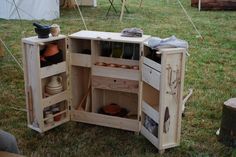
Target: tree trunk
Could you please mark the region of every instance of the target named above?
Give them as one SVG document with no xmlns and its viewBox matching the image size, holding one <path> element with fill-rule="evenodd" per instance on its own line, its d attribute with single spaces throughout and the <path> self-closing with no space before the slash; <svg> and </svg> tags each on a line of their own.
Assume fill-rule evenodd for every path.
<svg viewBox="0 0 236 157">
<path fill-rule="evenodd" d="M 62 8 L 72 8 L 76 7 L 76 3 L 75 0 L 60 0 L 64 2 L 60 4 L 63 4 Z"/>
<path fill-rule="evenodd" d="M 224 103 L 222 115 L 221 127 L 220 130 L 219 141 L 228 146 L 230 146 L 236 148 L 236 98 L 232 98 L 230 99 Z"/>
</svg>

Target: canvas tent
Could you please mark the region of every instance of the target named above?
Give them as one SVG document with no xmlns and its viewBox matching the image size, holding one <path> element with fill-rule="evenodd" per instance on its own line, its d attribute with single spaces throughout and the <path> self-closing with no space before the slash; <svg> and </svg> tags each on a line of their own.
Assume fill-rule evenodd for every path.
<svg viewBox="0 0 236 157">
<path fill-rule="evenodd" d="M 59 18 L 60 14 L 59 10 L 60 2 L 59 0 L 0 0 L 0 18 L 7 19 L 16 19 L 35 20 L 42 20 L 42 19 L 46 20 L 50 20 L 54 19 Z"/>
</svg>

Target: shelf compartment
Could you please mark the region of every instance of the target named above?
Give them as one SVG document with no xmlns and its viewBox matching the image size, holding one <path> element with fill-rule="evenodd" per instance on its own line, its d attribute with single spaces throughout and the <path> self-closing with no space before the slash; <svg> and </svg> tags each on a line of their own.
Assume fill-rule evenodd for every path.
<svg viewBox="0 0 236 157">
<path fill-rule="evenodd" d="M 80 122 L 92 124 L 109 127 L 121 129 L 138 132 L 139 130 L 139 121 L 136 119 L 131 119 L 118 117 L 106 115 L 95 113 L 86 112 L 82 111 L 75 111 L 73 112 L 72 113 L 72 120 Z"/>
<path fill-rule="evenodd" d="M 142 101 L 142 111 L 151 118 L 154 120 L 152 121 L 155 121 L 158 125 L 159 123 L 159 115 L 160 117 L 159 112 L 149 105 L 144 101 Z"/>
<path fill-rule="evenodd" d="M 92 68 L 92 75 L 95 76 L 110 77 L 114 78 L 123 79 L 139 81 L 140 79 L 140 71 L 138 70 L 129 69 L 117 68 L 103 66 L 99 66 L 95 65 Z"/>
<path fill-rule="evenodd" d="M 145 102 L 155 110 L 158 112 L 159 112 L 159 106 L 160 92 L 148 84 L 144 82 L 141 84 L 143 85 L 142 100 Z"/>
<path fill-rule="evenodd" d="M 139 95 L 135 93 L 129 93 L 125 92 L 108 90 L 104 89 L 93 88 L 92 91 L 92 112 L 97 113 L 99 113 L 103 107 L 108 105 L 111 104 L 116 104 L 125 109 L 129 112 L 128 113 L 127 115 L 138 115 L 138 108 L 139 103 L 138 101 Z"/>
<path fill-rule="evenodd" d="M 57 121 L 51 124 L 44 124 L 44 129 L 43 130 L 44 132 L 51 129 L 56 127 L 64 123 L 69 121 L 70 120 L 70 116 L 67 115 L 70 113 L 67 112 L 65 112 L 61 114 L 64 114 L 64 118 L 59 121 Z"/>
<path fill-rule="evenodd" d="M 84 54 L 78 53 L 71 53 L 71 65 L 78 66 L 87 67 L 91 67 L 91 55 Z"/>
<path fill-rule="evenodd" d="M 66 63 L 64 60 L 63 62 L 56 64 L 52 64 L 54 65 L 44 67 L 40 69 L 40 78 L 45 78 L 50 76 L 59 74 L 67 71 L 67 68 Z"/>
<path fill-rule="evenodd" d="M 142 70 L 142 80 L 144 81 L 153 87 L 158 90 L 160 90 L 161 74 L 161 73 L 150 67 L 144 64 L 143 63 Z"/>
<path fill-rule="evenodd" d="M 69 91 L 67 90 L 65 91 L 64 91 L 60 93 L 56 94 L 46 98 L 42 99 L 42 103 L 44 108 L 48 107 L 52 105 L 68 99 L 69 97 Z"/>
<path fill-rule="evenodd" d="M 92 76 L 92 87 L 95 88 L 110 90 L 125 92 L 132 93 L 138 93 L 139 91 L 139 82 L 137 81 L 121 79 L 114 78 L 108 77 Z"/>
</svg>

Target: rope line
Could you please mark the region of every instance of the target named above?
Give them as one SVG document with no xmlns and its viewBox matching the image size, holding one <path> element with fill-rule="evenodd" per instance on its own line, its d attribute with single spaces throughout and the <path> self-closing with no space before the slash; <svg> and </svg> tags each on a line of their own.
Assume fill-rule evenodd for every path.
<svg viewBox="0 0 236 157">
<path fill-rule="evenodd" d="M 86 30 L 88 30 L 84 19 L 81 11 L 78 3 L 77 0 L 74 0 L 76 4 L 80 15 L 83 23 Z"/>
<path fill-rule="evenodd" d="M 198 35 L 202 40 L 203 38 L 201 34 L 196 27 L 191 18 L 188 14 L 186 10 L 183 6 L 181 2 L 179 1 L 181 0 L 177 0 L 184 12 L 190 22 L 191 23 L 195 30 L 198 34 Z"/>
<path fill-rule="evenodd" d="M 0 37 L 0 40 L 3 45 L 7 51 L 18 65 L 22 71 L 23 73 L 23 70 L 24 72 L 23 67 L 12 53 L 6 45 Z"/>
</svg>

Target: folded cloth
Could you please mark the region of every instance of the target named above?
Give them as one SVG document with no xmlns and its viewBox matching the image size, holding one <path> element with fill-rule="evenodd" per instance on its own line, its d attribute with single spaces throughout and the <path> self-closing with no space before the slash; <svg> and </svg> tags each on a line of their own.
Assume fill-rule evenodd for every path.
<svg viewBox="0 0 236 157">
<path fill-rule="evenodd" d="M 157 49 L 166 47 L 167 48 L 184 48 L 188 49 L 188 42 L 187 42 L 184 40 L 183 40 L 176 38 L 174 35 L 168 38 L 162 39 L 158 37 L 152 37 L 147 41 L 147 45 L 151 48 L 154 49 L 158 50 Z"/>
<path fill-rule="evenodd" d="M 144 31 L 139 28 L 126 28 L 122 30 L 121 35 L 121 36 L 128 37 L 142 37 L 143 33 L 143 32 Z"/>
</svg>

